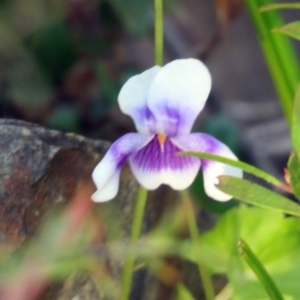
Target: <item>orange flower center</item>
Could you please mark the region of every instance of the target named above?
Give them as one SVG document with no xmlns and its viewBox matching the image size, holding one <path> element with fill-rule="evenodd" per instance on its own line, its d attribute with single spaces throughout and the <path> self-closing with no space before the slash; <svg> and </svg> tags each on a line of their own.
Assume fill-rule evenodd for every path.
<svg viewBox="0 0 300 300">
<path fill-rule="evenodd" d="M 167 138 L 167 136 L 162 134 L 157 134 L 157 138 L 161 148 L 161 151 L 164 152 L 164 144 Z"/>
</svg>

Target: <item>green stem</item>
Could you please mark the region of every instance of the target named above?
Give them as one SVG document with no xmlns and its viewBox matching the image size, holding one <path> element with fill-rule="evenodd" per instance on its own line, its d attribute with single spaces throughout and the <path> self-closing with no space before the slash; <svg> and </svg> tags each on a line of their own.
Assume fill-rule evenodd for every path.
<svg viewBox="0 0 300 300">
<path fill-rule="evenodd" d="M 245 260 L 249 266 L 253 271 L 264 287 L 270 298 L 270 299 L 275 300 L 283 300 L 283 297 L 274 282 L 261 263 L 255 255 L 247 244 L 242 240 L 240 240 L 237 246 L 239 250 L 241 255 Z"/>
<path fill-rule="evenodd" d="M 154 0 L 155 2 L 155 65 L 157 65 L 162 66 L 163 62 L 163 5 L 162 0 Z"/>
<path fill-rule="evenodd" d="M 182 197 L 187 217 L 188 225 L 191 238 L 193 242 L 198 245 L 199 241 L 199 233 L 198 229 L 194 212 L 193 205 L 191 199 L 187 190 L 183 190 L 185 191 L 182 191 Z M 210 275 L 205 265 L 203 265 L 199 260 L 198 265 L 199 273 L 202 280 L 202 282 L 206 299 L 207 300 L 213 300 L 214 298 L 214 291 L 213 286 Z"/>
<path fill-rule="evenodd" d="M 123 273 L 121 285 L 121 289 L 120 300 L 127 300 L 129 297 L 131 287 L 133 268 L 134 270 L 134 263 L 135 257 L 131 250 L 131 246 L 138 240 L 141 230 L 144 212 L 146 204 L 147 198 L 147 190 L 140 186 L 133 217 L 132 230 L 131 228 L 130 241 L 129 250 L 125 260 Z"/>
</svg>

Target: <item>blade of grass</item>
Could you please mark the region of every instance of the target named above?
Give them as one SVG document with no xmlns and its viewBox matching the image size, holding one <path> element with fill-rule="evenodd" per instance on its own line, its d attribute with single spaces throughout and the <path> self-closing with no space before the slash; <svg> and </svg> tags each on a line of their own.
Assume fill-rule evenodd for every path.
<svg viewBox="0 0 300 300">
<path fill-rule="evenodd" d="M 278 28 L 274 28 L 271 32 L 283 34 L 290 37 L 295 39 L 299 41 L 300 39 L 300 21 L 295 21 L 282 26 Z"/>
<path fill-rule="evenodd" d="M 283 23 L 280 13 L 277 11 L 269 11 L 259 15 L 258 11 L 259 7 L 271 3 L 273 0 L 246 0 L 246 4 L 251 17 L 259 37 L 260 43 L 277 92 L 279 96 L 282 108 L 289 127 L 291 126 L 292 112 L 292 106 L 294 94 L 296 87 L 299 82 L 300 76 L 299 66 L 297 57 L 289 39 L 285 36 L 276 34 L 271 32 L 272 28 L 281 27 Z"/>
<path fill-rule="evenodd" d="M 208 153 L 202 152 L 181 152 L 177 154 L 179 155 L 190 156 L 195 156 L 200 158 L 205 159 L 211 160 L 230 165 L 230 166 L 237 167 L 248 173 L 256 176 L 278 187 L 287 192 L 291 192 L 290 188 L 279 180 L 270 174 L 262 170 L 244 162 L 234 160 L 230 159 L 220 156 Z"/>
<path fill-rule="evenodd" d="M 300 9 L 300 3 L 273 3 L 275 4 L 271 4 L 263 6 L 259 8 L 258 12 L 264 12 L 277 9 Z"/>
<path fill-rule="evenodd" d="M 300 162 L 297 154 L 296 153 L 292 153 L 288 161 L 288 172 L 289 176 L 290 184 L 295 196 L 299 199 L 300 199 Z"/>
<path fill-rule="evenodd" d="M 270 299 L 275 300 L 284 300 L 283 297 L 280 292 L 276 285 L 259 260 L 252 251 L 245 241 L 241 240 L 240 240 L 237 246 L 240 253 L 242 257 L 253 271 L 264 287 L 270 298 Z"/>
<path fill-rule="evenodd" d="M 295 98 L 294 103 L 293 115 L 292 122 L 291 139 L 293 148 L 299 157 L 300 157 L 300 112 L 300 85 L 299 85 L 297 90 Z"/>
<path fill-rule="evenodd" d="M 285 213 L 295 216 L 300 217 L 300 205 L 283 196 L 268 189 L 259 185 L 244 179 L 242 179 L 230 176 L 219 176 L 219 183 L 215 186 L 222 191 L 245 203 L 253 205 L 264 208 L 271 209 Z"/>
</svg>

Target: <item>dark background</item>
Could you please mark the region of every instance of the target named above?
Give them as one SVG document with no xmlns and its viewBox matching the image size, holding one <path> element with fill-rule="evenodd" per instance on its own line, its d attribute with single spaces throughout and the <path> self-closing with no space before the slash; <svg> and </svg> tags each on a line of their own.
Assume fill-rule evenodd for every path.
<svg viewBox="0 0 300 300">
<path fill-rule="evenodd" d="M 126 132 L 135 130 L 133 124 L 129 118 L 121 114 L 117 105 L 117 96 L 120 88 L 127 78 L 148 68 L 153 65 L 153 2 L 146 0 L 0 0 L 0 117 L 23 119 L 62 131 L 79 133 L 89 137 L 113 141 Z M 228 144 L 241 158 L 251 162 L 280 177 L 290 150 L 290 144 L 288 132 L 255 32 L 242 0 L 227 1 L 223 0 L 165 0 L 165 62 L 181 57 L 196 57 L 205 61 L 211 71 L 213 79 L 213 90 L 204 111 L 200 115 L 195 126 L 195 130 L 205 131 L 214 135 Z"/>
</svg>

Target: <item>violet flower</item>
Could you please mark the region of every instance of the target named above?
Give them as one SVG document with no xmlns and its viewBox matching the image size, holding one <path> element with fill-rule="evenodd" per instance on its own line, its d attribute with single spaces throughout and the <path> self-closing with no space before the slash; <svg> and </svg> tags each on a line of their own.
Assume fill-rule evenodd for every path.
<svg viewBox="0 0 300 300">
<path fill-rule="evenodd" d="M 163 67 L 155 66 L 144 72 L 129 79 L 121 89 L 118 100 L 122 112 L 130 116 L 134 121 L 138 133 L 130 133 L 126 134 L 113 143 L 107 153 L 94 170 L 92 176 L 97 188 L 96 192 L 92 195 L 92 199 L 97 202 L 102 202 L 110 200 L 115 197 L 118 191 L 121 168 L 127 159 L 138 182 L 149 191 L 155 189 L 162 184 L 166 184 L 177 190 L 185 189 L 191 185 L 201 166 L 204 174 L 204 186 L 206 194 L 217 201 L 227 201 L 233 197 L 222 192 L 214 185 L 218 183 L 218 175 L 230 175 L 242 178 L 242 171 L 237 168 L 217 162 L 189 156 L 179 156 L 175 153 L 182 151 L 191 151 L 206 152 L 219 155 L 236 160 L 237 158 L 228 147 L 210 135 L 203 133 L 189 133 L 197 116 L 204 106 L 211 88 L 211 77 L 209 71 L 203 63 L 195 59 L 180 59 L 169 63 Z"/>
</svg>

